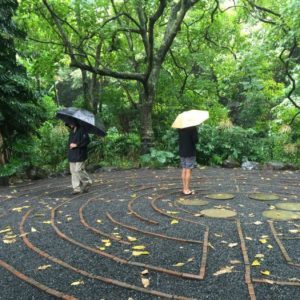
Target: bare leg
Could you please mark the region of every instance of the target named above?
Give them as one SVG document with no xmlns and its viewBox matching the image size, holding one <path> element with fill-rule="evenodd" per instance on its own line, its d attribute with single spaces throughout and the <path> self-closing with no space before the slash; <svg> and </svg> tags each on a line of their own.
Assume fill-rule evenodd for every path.
<svg viewBox="0 0 300 300">
<path fill-rule="evenodd" d="M 186 169 L 186 192 L 189 193 L 191 192 L 190 187 L 191 173 L 191 169 Z"/>
<path fill-rule="evenodd" d="M 190 186 L 191 174 L 192 170 L 191 169 L 183 168 L 182 171 L 182 177 L 183 189 L 183 193 L 185 194 L 189 194 L 191 193 Z"/>
</svg>

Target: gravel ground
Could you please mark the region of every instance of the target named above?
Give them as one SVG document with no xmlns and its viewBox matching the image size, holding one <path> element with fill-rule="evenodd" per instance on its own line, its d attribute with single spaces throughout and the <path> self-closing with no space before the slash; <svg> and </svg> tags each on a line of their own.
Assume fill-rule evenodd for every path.
<svg viewBox="0 0 300 300">
<path fill-rule="evenodd" d="M 6 188 L 0 188 L 0 299 L 50 299 L 63 298 L 68 295 L 78 299 L 119 299 L 123 300 L 158 299 L 210 299 L 214 300 L 275 299 L 300 299 L 300 220 L 279 221 L 267 219 L 262 215 L 263 211 L 273 209 L 276 203 L 287 202 L 299 203 L 300 191 L 300 173 L 289 171 L 244 171 L 240 169 L 198 168 L 194 170 L 191 185 L 197 194 L 186 197 L 181 195 L 180 168 L 162 170 L 134 170 L 93 173 L 94 183 L 89 193 L 71 196 L 70 177 L 65 177 L 20 183 Z M 236 216 L 231 218 L 209 218 L 203 215 L 202 209 L 226 209 L 236 212 Z M 257 192 L 278 195 L 279 199 L 274 201 L 258 201 L 250 198 L 248 194 Z M 228 200 L 214 200 L 207 197 L 211 193 L 231 193 L 235 198 Z M 182 199 L 186 201 L 200 199 L 209 201 L 205 206 L 182 204 Z M 144 254 L 135 257 L 133 246 L 145 246 Z M 149 286 L 145 286 L 145 280 L 149 280 Z M 140 274 L 147 269 L 146 275 Z"/>
</svg>

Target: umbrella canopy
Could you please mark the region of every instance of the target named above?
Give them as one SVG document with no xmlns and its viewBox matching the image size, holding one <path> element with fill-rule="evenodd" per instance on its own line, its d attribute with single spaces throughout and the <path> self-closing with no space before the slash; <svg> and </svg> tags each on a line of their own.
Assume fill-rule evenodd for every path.
<svg viewBox="0 0 300 300">
<path fill-rule="evenodd" d="M 178 128 L 180 129 L 189 127 L 196 126 L 200 124 L 209 118 L 209 113 L 208 111 L 196 110 L 189 110 L 191 111 L 186 111 L 178 115 L 172 125 L 172 128 Z"/>
<path fill-rule="evenodd" d="M 96 118 L 96 116 L 92 113 L 86 110 L 72 107 L 67 107 L 69 108 L 64 108 L 59 110 L 56 115 L 56 117 L 62 120 L 67 123 L 76 120 L 80 125 L 81 126 L 85 128 L 88 133 L 95 134 L 102 136 L 106 136 L 105 128 L 100 119 Z"/>
</svg>

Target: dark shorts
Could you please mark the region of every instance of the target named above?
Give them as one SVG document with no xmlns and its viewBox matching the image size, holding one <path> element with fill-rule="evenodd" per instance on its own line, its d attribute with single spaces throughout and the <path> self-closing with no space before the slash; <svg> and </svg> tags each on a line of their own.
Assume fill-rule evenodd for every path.
<svg viewBox="0 0 300 300">
<path fill-rule="evenodd" d="M 184 168 L 189 169 L 193 169 L 196 165 L 197 164 L 196 161 L 196 157 L 194 156 L 192 157 L 180 157 L 181 167 Z"/>
</svg>

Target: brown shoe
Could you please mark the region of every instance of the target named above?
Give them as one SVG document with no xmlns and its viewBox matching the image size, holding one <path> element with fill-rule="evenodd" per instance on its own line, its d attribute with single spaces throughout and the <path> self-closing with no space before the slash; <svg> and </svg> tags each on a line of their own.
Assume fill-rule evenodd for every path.
<svg viewBox="0 0 300 300">
<path fill-rule="evenodd" d="M 81 191 L 73 190 L 74 191 L 70 194 L 75 195 L 82 193 L 81 192 Z"/>
<path fill-rule="evenodd" d="M 87 193 L 88 192 L 91 185 L 91 183 L 87 182 L 89 183 L 83 184 L 82 191 L 83 193 Z"/>
</svg>

